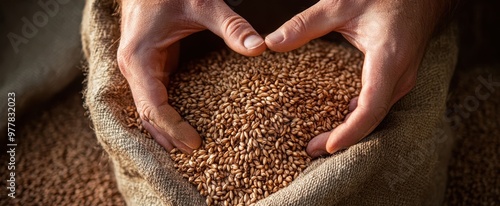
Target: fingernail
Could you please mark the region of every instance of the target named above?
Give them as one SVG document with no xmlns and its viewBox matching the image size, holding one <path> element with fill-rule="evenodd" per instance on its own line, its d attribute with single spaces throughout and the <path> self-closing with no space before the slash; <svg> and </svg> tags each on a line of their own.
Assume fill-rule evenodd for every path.
<svg viewBox="0 0 500 206">
<path fill-rule="evenodd" d="M 311 155 L 313 157 L 317 157 L 329 154 L 327 151 L 323 150 L 316 150 L 312 152 Z"/>
<path fill-rule="evenodd" d="M 264 41 L 260 36 L 256 35 L 251 35 L 247 37 L 246 38 L 243 43 L 246 48 L 249 49 L 253 49 L 257 47 L 258 47 L 264 43 Z"/>
<path fill-rule="evenodd" d="M 267 36 L 266 35 L 266 39 L 268 39 L 271 43 L 276 44 L 281 43 L 284 39 L 284 37 L 282 33 L 278 31 L 276 31 L 272 33 Z"/>
</svg>

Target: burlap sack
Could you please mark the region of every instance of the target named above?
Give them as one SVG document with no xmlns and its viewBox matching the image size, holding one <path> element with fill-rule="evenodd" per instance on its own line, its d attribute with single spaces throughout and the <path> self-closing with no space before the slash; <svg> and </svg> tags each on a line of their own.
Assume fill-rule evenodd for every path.
<svg viewBox="0 0 500 206">
<path fill-rule="evenodd" d="M 448 29 L 438 37 L 432 40 L 419 71 L 417 85 L 411 92 L 397 103 L 377 129 L 363 141 L 336 155 L 316 160 L 289 186 L 258 202 L 257 205 L 404 205 L 439 204 L 443 188 L 443 169 L 446 164 L 446 155 L 439 155 L 440 152 L 449 153 L 449 143 L 452 137 L 445 133 L 441 122 L 444 111 L 449 82 L 455 66 L 457 51 L 455 39 L 456 33 L 454 29 Z M 168 155 L 161 146 L 151 139 L 147 139 L 137 131 L 128 129 L 124 123 L 124 115 L 121 110 L 132 103 L 132 98 L 116 64 L 116 51 L 119 38 L 119 17 L 113 14 L 117 13 L 113 0 L 92 0 L 87 2 L 82 28 L 82 36 L 85 53 L 88 59 L 87 87 L 85 93 L 86 104 L 99 142 L 109 155 L 113 163 L 120 191 L 129 205 L 204 205 L 205 201 L 198 193 L 195 187 L 191 185 L 176 172 Z"/>
</svg>

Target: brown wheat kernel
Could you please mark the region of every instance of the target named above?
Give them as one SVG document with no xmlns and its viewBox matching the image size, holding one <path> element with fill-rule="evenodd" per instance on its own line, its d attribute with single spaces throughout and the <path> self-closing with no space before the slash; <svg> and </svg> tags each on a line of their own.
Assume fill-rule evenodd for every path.
<svg viewBox="0 0 500 206">
<path fill-rule="evenodd" d="M 128 117 L 127 119 L 126 117 L 126 124 L 128 128 L 137 128 L 141 131 L 140 132 L 144 133 L 147 138 L 152 138 L 148 131 L 142 126 L 142 121 L 139 116 L 139 115 L 135 106 L 129 106 L 122 110 Z"/>
<path fill-rule="evenodd" d="M 176 148 L 169 154 L 175 163 L 175 168 L 205 196 L 207 205 L 251 205 L 290 184 L 307 166 L 312 159 L 304 151 L 310 139 L 319 134 L 333 129 L 341 123 L 348 112 L 349 101 L 359 94 L 361 87 L 360 74 L 362 63 L 362 54 L 356 50 L 320 40 L 316 40 L 292 52 L 282 53 L 266 52 L 258 57 L 245 57 L 230 51 L 224 51 L 211 54 L 207 57 L 190 63 L 185 71 L 181 71 L 172 77 L 168 90 L 171 105 L 198 131 L 203 139 L 202 146 L 191 155 L 183 154 Z M 142 128 L 142 132 L 147 133 L 135 119 L 139 118 L 133 107 L 127 107 L 124 111 L 129 117 L 126 124 L 130 127 Z"/>
</svg>

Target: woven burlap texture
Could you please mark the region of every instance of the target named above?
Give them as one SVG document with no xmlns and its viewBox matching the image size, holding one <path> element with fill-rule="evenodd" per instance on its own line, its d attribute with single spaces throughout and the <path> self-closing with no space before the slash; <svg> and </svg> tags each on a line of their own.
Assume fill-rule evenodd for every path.
<svg viewBox="0 0 500 206">
<path fill-rule="evenodd" d="M 457 51 L 455 40 L 456 33 L 454 29 L 449 29 L 432 40 L 419 70 L 416 86 L 410 93 L 395 104 L 388 115 L 375 131 L 361 142 L 337 154 L 316 160 L 295 180 L 287 187 L 258 202 L 257 205 L 383 205 L 418 205 L 428 203 L 431 196 L 430 191 L 436 191 L 434 181 L 438 168 L 439 151 L 451 137 L 443 134 L 440 125 L 444 111 L 449 82 L 455 66 Z M 117 66 L 116 53 L 120 32 L 116 4 L 111 0 L 89 0 L 85 8 L 82 29 L 82 38 L 85 54 L 88 60 L 87 87 L 84 93 L 86 105 L 99 142 L 109 155 L 113 163 L 119 189 L 129 205 L 205 205 L 204 199 L 197 190 L 177 173 L 167 152 L 153 140 L 145 138 L 139 131 L 128 129 L 125 124 L 122 109 L 132 102 L 132 96 L 115 88 L 125 82 Z"/>
</svg>

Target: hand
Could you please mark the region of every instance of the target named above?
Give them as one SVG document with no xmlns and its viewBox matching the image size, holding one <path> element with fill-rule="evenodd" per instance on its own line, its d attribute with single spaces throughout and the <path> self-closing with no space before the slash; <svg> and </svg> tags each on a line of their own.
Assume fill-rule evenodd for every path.
<svg viewBox="0 0 500 206">
<path fill-rule="evenodd" d="M 208 29 L 222 38 L 230 48 L 243 55 L 252 56 L 261 54 L 266 48 L 264 41 L 246 20 L 235 13 L 221 0 L 208 1 L 174 0 L 150 0 L 146 1 L 124 0 L 121 3 L 121 37 L 117 57 L 120 69 L 130 86 L 135 104 L 145 127 L 159 144 L 169 151 L 175 147 L 186 153 L 190 153 L 201 145 L 200 135 L 168 104 L 168 96 L 167 91 L 169 76 L 177 65 L 179 50 L 179 40 L 193 33 Z"/>
<path fill-rule="evenodd" d="M 348 0 L 322 0 L 291 19 L 265 38 L 266 45 L 272 50 L 282 52 L 292 50 L 301 46 L 311 40 L 324 35 L 332 31 L 340 32 L 347 40 L 365 54 L 362 76 L 362 89 L 359 97 L 352 100 L 350 106 L 351 112 L 343 123 L 332 131 L 318 135 L 309 142 L 307 152 L 314 157 L 332 153 L 355 144 L 374 130 L 387 114 L 392 105 L 409 92 L 414 86 L 416 82 L 417 71 L 425 51 L 428 42 L 444 7 L 444 1 L 428 0 Z"/>
</svg>

